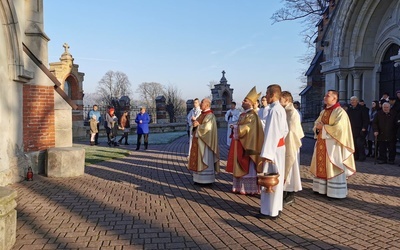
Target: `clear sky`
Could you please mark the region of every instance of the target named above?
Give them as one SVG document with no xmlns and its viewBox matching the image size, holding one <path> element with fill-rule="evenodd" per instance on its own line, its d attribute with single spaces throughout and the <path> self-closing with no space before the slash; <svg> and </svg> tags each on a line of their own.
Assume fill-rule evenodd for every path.
<svg viewBox="0 0 400 250">
<path fill-rule="evenodd" d="M 64 51 L 63 44 L 68 43 L 70 52 L 79 66 L 79 71 L 85 73 L 83 85 L 85 94 L 95 92 L 99 81 L 108 70 L 124 72 L 128 77 L 134 93 L 141 82 L 157 82 L 167 86 L 171 84 L 179 88 L 184 99 L 202 98 L 211 94 L 208 85 L 210 81 L 220 81 L 224 69 L 229 86 L 234 89 L 233 99 L 239 103 L 254 85 L 264 96 L 267 85 L 274 83 L 280 84 L 283 90 L 291 91 L 295 100 L 299 100 L 300 86 L 304 85 L 299 79 L 308 65 L 300 64 L 299 59 L 307 52 L 300 33 L 302 29 L 300 22 L 294 21 L 272 24 L 271 14 L 283 6 L 281 0 L 119 0 L 115 1 L 105 0 L 44 0 L 45 33 L 50 37 L 49 48 L 49 62 L 57 62 Z M 134 99 L 140 98 L 135 94 Z"/>
</svg>

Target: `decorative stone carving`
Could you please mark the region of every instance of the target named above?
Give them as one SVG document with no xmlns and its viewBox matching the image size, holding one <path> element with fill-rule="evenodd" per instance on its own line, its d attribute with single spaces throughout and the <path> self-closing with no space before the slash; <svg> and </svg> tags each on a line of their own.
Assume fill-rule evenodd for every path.
<svg viewBox="0 0 400 250">
<path fill-rule="evenodd" d="M 0 249 L 8 250 L 12 248 L 16 241 L 16 233 L 17 213 L 16 209 L 17 204 L 15 200 L 17 196 L 17 192 L 11 189 L 4 187 L 0 187 Z"/>
</svg>

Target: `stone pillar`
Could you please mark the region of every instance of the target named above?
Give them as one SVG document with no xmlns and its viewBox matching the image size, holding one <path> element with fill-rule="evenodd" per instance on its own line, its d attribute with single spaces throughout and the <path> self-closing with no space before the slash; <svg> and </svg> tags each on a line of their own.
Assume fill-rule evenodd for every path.
<svg viewBox="0 0 400 250">
<path fill-rule="evenodd" d="M 352 74 L 354 79 L 353 94 L 353 95 L 358 97 L 359 101 L 361 99 L 363 99 L 361 95 L 361 74 L 363 74 L 359 71 L 353 71 Z"/>
<path fill-rule="evenodd" d="M 337 73 L 337 75 L 339 78 L 339 91 L 338 89 L 339 95 L 339 101 L 347 101 L 346 98 L 346 81 L 347 73 L 342 71 L 341 71 Z"/>
<path fill-rule="evenodd" d="M 17 192 L 11 189 L 4 187 L 0 187 L 0 249 L 8 250 L 12 248 L 16 241 L 16 235 L 17 213 L 16 209 L 17 204 L 15 200 L 17 196 Z"/>
<path fill-rule="evenodd" d="M 156 111 L 157 123 L 167 123 L 166 106 L 166 100 L 164 96 L 157 96 L 155 102 L 156 100 Z"/>
<path fill-rule="evenodd" d="M 349 77 L 347 78 L 346 91 L 346 100 L 350 100 L 350 99 L 354 94 L 353 95 L 354 85 L 354 81 L 353 77 Z"/>
<path fill-rule="evenodd" d="M 211 105 L 211 109 L 212 109 L 214 114 L 216 117 L 218 127 L 226 127 L 225 117 L 223 113 L 222 108 L 223 100 L 221 99 L 214 100 L 213 98 Z"/>
</svg>

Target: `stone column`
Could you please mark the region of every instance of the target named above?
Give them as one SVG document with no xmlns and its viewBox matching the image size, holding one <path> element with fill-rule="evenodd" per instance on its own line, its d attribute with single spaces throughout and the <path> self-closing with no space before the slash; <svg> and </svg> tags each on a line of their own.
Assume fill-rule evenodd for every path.
<svg viewBox="0 0 400 250">
<path fill-rule="evenodd" d="M 358 97 L 359 100 L 364 98 L 361 97 L 361 80 L 360 80 L 362 72 L 360 71 L 353 71 L 352 74 L 354 79 L 353 94 L 353 95 Z"/>
<path fill-rule="evenodd" d="M 16 241 L 16 235 L 17 213 L 16 209 L 17 204 L 15 200 L 17 196 L 17 192 L 11 189 L 4 187 L 0 187 L 0 249 L 8 250 L 12 248 Z"/>
<path fill-rule="evenodd" d="M 347 101 L 346 98 L 346 82 L 347 72 L 340 71 L 336 73 L 339 78 L 339 91 L 338 89 L 339 95 L 339 101 Z"/>
</svg>

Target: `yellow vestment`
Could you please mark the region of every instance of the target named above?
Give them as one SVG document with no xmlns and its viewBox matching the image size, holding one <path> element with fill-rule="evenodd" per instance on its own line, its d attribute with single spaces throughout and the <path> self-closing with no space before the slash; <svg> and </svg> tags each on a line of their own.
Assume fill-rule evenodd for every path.
<svg viewBox="0 0 400 250">
<path fill-rule="evenodd" d="M 320 122 L 324 123 L 323 128 L 318 132 L 314 125 L 315 138 L 317 139 L 310 168 L 311 173 L 315 176 L 322 179 L 330 179 L 344 173 L 347 176 L 354 174 L 356 170 L 353 154 L 354 154 L 354 143 L 349 119 L 345 110 L 338 105 L 334 105 L 333 107 L 322 110 L 319 116 L 315 123 Z M 340 147 L 340 154 L 331 154 L 331 152 L 335 152 L 334 148 Z M 341 163 L 342 166 L 335 165 L 334 162 Z"/>
</svg>

